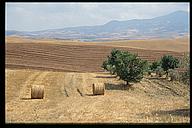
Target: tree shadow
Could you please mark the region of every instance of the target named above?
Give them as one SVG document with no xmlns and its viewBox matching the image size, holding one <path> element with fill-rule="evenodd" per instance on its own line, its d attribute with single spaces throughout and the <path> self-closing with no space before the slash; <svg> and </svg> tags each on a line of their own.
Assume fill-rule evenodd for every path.
<svg viewBox="0 0 192 128">
<path fill-rule="evenodd" d="M 167 80 L 167 78 L 159 77 L 146 77 L 147 79 L 152 80 Z"/>
<path fill-rule="evenodd" d="M 167 115 L 169 115 L 170 114 L 174 116 L 178 116 L 189 117 L 190 115 L 190 109 L 173 109 L 175 110 L 171 110 L 165 111 L 164 110 L 156 111 L 152 112 L 152 114 Z"/>
<path fill-rule="evenodd" d="M 127 85 L 122 83 L 120 84 L 114 84 L 108 83 L 104 83 L 105 85 L 105 89 L 108 90 L 127 90 L 132 89 L 133 90 L 132 84 L 127 86 Z"/>
<path fill-rule="evenodd" d="M 116 76 L 97 76 L 94 78 L 116 78 Z"/>
<path fill-rule="evenodd" d="M 93 97 L 98 96 L 105 96 L 101 94 L 85 94 L 85 96 L 95 96 Z"/>
</svg>

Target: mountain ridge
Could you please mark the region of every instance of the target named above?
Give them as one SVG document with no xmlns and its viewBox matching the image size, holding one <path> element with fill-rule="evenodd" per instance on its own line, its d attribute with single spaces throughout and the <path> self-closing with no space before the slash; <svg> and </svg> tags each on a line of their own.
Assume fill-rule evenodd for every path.
<svg viewBox="0 0 192 128">
<path fill-rule="evenodd" d="M 102 25 L 88 26 L 69 27 L 58 29 L 52 29 L 37 31 L 26 32 L 18 31 L 6 31 L 6 36 L 12 35 L 29 37 L 34 38 L 48 38 L 67 39 L 88 40 L 88 41 L 93 40 L 106 40 L 113 39 L 111 40 L 118 39 L 132 39 L 153 38 L 171 38 L 177 36 L 182 36 L 189 32 L 189 23 L 188 12 L 182 11 L 178 11 L 162 16 L 156 17 L 149 19 L 134 19 L 122 21 L 114 20 L 108 22 Z"/>
</svg>

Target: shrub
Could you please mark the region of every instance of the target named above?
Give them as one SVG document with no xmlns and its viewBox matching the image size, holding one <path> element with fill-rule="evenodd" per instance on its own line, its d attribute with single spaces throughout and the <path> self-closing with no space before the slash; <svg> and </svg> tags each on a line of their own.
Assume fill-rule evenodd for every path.
<svg viewBox="0 0 192 128">
<path fill-rule="evenodd" d="M 183 68 L 188 68 L 190 64 L 190 60 L 189 53 L 184 53 L 184 55 L 180 60 L 180 67 Z"/>
<path fill-rule="evenodd" d="M 186 72 L 181 73 L 181 81 L 185 84 L 189 85 L 190 83 L 190 68 L 188 68 Z"/>
<path fill-rule="evenodd" d="M 144 70 L 143 70 L 145 74 L 148 74 L 150 71 L 150 66 L 148 62 L 149 61 L 145 61 Z"/>
<path fill-rule="evenodd" d="M 178 68 L 179 66 L 179 60 L 176 58 L 170 55 L 166 55 L 162 57 L 161 62 L 161 66 L 163 69 L 167 74 L 168 76 L 168 70 L 171 69 Z"/>
<path fill-rule="evenodd" d="M 169 74 L 168 76 L 171 78 L 171 81 L 179 81 L 181 77 L 180 73 L 176 70 L 170 69 L 168 70 Z"/>
<path fill-rule="evenodd" d="M 188 84 L 189 86 L 190 82 L 190 58 L 189 53 L 184 53 L 184 55 L 181 59 L 180 63 L 182 68 L 187 69 L 185 72 L 181 73 L 181 82 L 185 83 L 183 84 Z"/>
<path fill-rule="evenodd" d="M 150 69 L 148 69 L 148 75 L 151 75 L 151 73 L 154 72 Z"/>
<path fill-rule="evenodd" d="M 156 71 L 157 69 L 157 68 L 161 67 L 161 65 L 160 61 L 155 61 L 149 66 L 152 71 Z"/>
<path fill-rule="evenodd" d="M 157 76 L 161 77 L 165 74 L 163 69 L 159 66 L 155 69 L 156 75 L 159 75 Z"/>
</svg>

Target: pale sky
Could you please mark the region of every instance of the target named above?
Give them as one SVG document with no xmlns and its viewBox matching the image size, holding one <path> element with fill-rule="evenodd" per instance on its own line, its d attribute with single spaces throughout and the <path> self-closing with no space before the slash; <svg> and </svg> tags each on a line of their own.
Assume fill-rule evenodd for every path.
<svg viewBox="0 0 192 128">
<path fill-rule="evenodd" d="M 36 31 L 40 30 L 53 29 L 69 27 L 82 26 L 101 25 L 106 23 L 112 20 L 116 20 L 123 21 L 121 20 L 140 19 L 146 19 L 164 15 L 180 10 L 187 11 L 189 12 L 189 3 L 184 2 L 174 3 L 156 3 L 158 2 L 152 3 L 121 3 L 92 3 L 94 2 L 88 3 L 66 3 L 68 2 L 62 3 L 28 3 L 20 3 L 6 2 L 5 27 L 6 30 L 30 31 Z"/>
</svg>

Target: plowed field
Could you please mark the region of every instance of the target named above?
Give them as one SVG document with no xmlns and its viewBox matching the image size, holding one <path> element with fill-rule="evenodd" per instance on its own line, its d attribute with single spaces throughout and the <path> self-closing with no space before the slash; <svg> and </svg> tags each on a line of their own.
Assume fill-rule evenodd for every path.
<svg viewBox="0 0 192 128">
<path fill-rule="evenodd" d="M 71 42 L 71 46 L 69 43 L 70 42 L 66 43 L 64 42 L 59 44 L 57 40 L 55 44 L 48 42 L 47 44 L 46 42 L 40 43 L 39 44 L 37 40 L 32 40 L 32 42 L 24 42 L 24 41 L 20 43 L 19 42 L 15 43 L 11 39 L 10 43 L 8 39 L 8 43 L 6 43 L 6 67 L 11 68 L 27 68 L 47 70 L 69 71 L 76 72 L 98 72 L 102 71 L 101 66 L 102 63 L 110 53 L 113 48 L 124 50 L 137 54 L 141 58 L 150 62 L 161 58 L 163 55 L 168 54 L 172 55 L 179 58 L 183 56 L 183 52 L 166 51 L 158 50 L 146 49 L 130 48 L 128 44 L 128 46 L 110 46 L 106 42 L 106 46 L 98 43 L 92 43 L 94 44 L 88 43 L 84 44 L 84 43 L 80 44 L 80 43 L 76 44 L 75 42 Z"/>
</svg>

